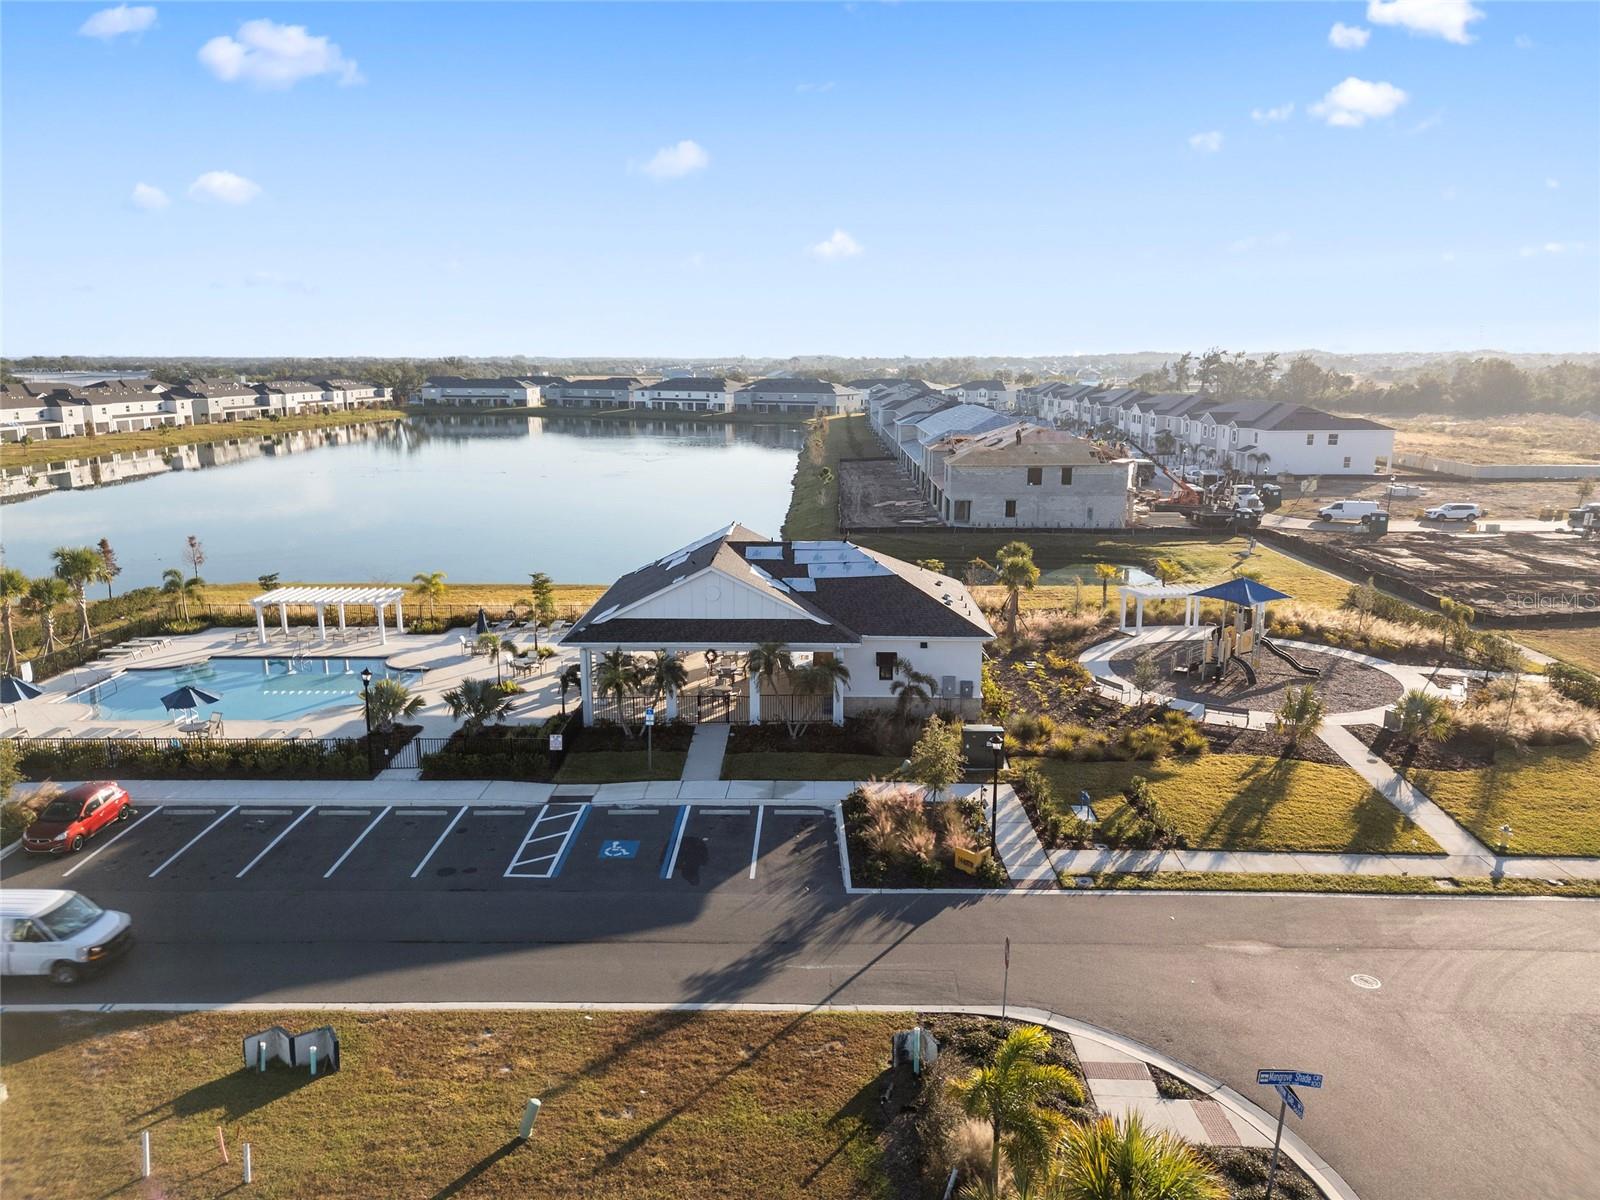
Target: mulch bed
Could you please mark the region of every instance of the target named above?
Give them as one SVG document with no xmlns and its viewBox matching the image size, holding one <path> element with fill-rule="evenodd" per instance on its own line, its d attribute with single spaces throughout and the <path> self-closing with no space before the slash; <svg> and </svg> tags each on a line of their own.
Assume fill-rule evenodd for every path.
<svg viewBox="0 0 1600 1200">
<path fill-rule="evenodd" d="M 1350 732 L 1393 768 L 1403 773 L 1413 769 L 1459 771 L 1493 766 L 1495 753 L 1493 745 L 1460 732 L 1455 733 L 1443 742 L 1424 741 L 1412 746 L 1401 741 L 1395 732 L 1375 725 L 1348 726 Z"/>
<path fill-rule="evenodd" d="M 1398 700 L 1404 691 L 1398 681 L 1383 671 L 1345 658 L 1299 648 L 1289 652 L 1305 666 L 1322 669 L 1319 677 L 1301 675 L 1275 655 L 1263 650 L 1254 666 L 1258 682 L 1250 686 L 1237 671 L 1204 686 L 1168 676 L 1169 665 L 1177 658 L 1178 644 L 1168 643 L 1155 653 L 1163 677 L 1158 690 L 1181 699 L 1213 705 L 1272 711 L 1279 707 L 1288 688 L 1310 685 L 1320 695 L 1331 714 L 1386 706 Z M 1131 683 L 1135 662 L 1151 649 L 1132 647 L 1111 657 L 1111 669 L 1124 680 Z"/>
<path fill-rule="evenodd" d="M 1267 729 L 1246 729 L 1238 727 L 1208 725 L 1201 727 L 1213 753 L 1240 754 L 1285 758 L 1334 766 L 1343 765 L 1343 761 L 1317 737 L 1306 737 L 1296 746 L 1288 746 L 1283 736 Z"/>
</svg>

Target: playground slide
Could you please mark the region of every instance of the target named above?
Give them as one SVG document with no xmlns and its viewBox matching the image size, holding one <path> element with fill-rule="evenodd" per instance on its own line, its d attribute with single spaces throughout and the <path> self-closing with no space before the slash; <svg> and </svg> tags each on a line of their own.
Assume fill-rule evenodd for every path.
<svg viewBox="0 0 1600 1200">
<path fill-rule="evenodd" d="M 1277 657 L 1285 662 L 1300 674 L 1315 677 L 1320 676 L 1320 669 L 1303 665 L 1287 652 L 1263 636 L 1261 640 L 1261 645 Z"/>
<path fill-rule="evenodd" d="M 1233 656 L 1228 661 L 1227 669 L 1238 668 L 1244 676 L 1249 686 L 1255 686 L 1257 682 L 1256 672 L 1244 658 L 1237 656 Z"/>
</svg>

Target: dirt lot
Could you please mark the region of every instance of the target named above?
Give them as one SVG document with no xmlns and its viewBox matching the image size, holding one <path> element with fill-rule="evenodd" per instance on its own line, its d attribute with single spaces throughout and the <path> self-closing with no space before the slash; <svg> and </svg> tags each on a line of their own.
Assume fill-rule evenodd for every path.
<svg viewBox="0 0 1600 1200">
<path fill-rule="evenodd" d="M 913 483 L 891 459 L 876 460 L 844 460 L 839 463 L 838 476 L 841 527 L 846 530 L 941 526 L 931 506 Z"/>
<path fill-rule="evenodd" d="M 1478 537 L 1441 537 L 1431 533 L 1393 533 L 1377 539 L 1339 534 L 1303 534 L 1274 531 L 1271 540 L 1281 541 L 1318 562 L 1329 562 L 1349 577 L 1372 576 L 1385 588 L 1424 601 L 1445 596 L 1472 604 L 1480 615 L 1511 622 L 1540 623 L 1600 614 L 1600 550 L 1564 534 L 1516 533 Z"/>
<path fill-rule="evenodd" d="M 1538 518 L 1546 509 L 1554 509 L 1564 518 L 1566 511 L 1579 503 L 1578 484 L 1571 481 L 1520 481 L 1490 482 L 1457 480 L 1421 472 L 1400 470 L 1395 473 L 1401 481 L 1420 484 L 1425 490 L 1421 498 L 1394 499 L 1390 509 L 1395 519 L 1419 519 L 1424 509 L 1439 503 L 1474 502 L 1482 505 L 1491 521 L 1497 518 Z M 1286 486 L 1283 505 L 1278 511 L 1285 515 L 1314 518 L 1320 508 L 1338 499 L 1360 499 L 1384 502 L 1386 481 L 1370 477 L 1346 478 L 1323 476 L 1314 494 L 1301 497 L 1293 485 Z"/>
<path fill-rule="evenodd" d="M 1545 413 L 1515 414 L 1493 419 L 1461 420 L 1445 417 L 1381 418 L 1397 430 L 1395 450 L 1400 453 L 1418 453 L 1477 463 L 1569 462 L 1600 462 L 1600 422 Z"/>
</svg>

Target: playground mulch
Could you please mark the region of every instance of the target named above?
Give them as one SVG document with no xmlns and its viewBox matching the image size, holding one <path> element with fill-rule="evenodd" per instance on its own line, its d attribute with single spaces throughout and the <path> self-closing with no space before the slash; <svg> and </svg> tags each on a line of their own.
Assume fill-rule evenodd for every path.
<svg viewBox="0 0 1600 1200">
<path fill-rule="evenodd" d="M 1184 678 L 1168 677 L 1169 666 L 1180 658 L 1180 644 L 1165 643 L 1155 653 L 1163 678 L 1158 690 L 1177 698 L 1217 706 L 1237 707 L 1263 711 L 1276 711 L 1289 687 L 1313 686 L 1331 714 L 1386 706 L 1398 700 L 1404 691 L 1398 681 L 1381 670 L 1342 657 L 1297 648 L 1290 651 L 1301 664 L 1320 669 L 1320 677 L 1303 676 L 1282 660 L 1263 649 L 1255 666 L 1256 682 L 1253 686 L 1235 671 L 1212 683 L 1200 686 Z M 1152 650 L 1133 646 L 1111 657 L 1110 666 L 1122 679 L 1131 683 L 1136 660 Z"/>
</svg>

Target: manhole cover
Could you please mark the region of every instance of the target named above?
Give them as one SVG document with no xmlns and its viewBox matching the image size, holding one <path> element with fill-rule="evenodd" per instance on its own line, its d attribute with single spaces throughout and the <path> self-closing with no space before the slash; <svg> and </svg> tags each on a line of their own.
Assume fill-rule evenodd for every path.
<svg viewBox="0 0 1600 1200">
<path fill-rule="evenodd" d="M 1350 977 L 1352 983 L 1361 988 L 1371 990 L 1380 989 L 1382 985 L 1379 979 L 1368 974 L 1355 974 Z"/>
</svg>

